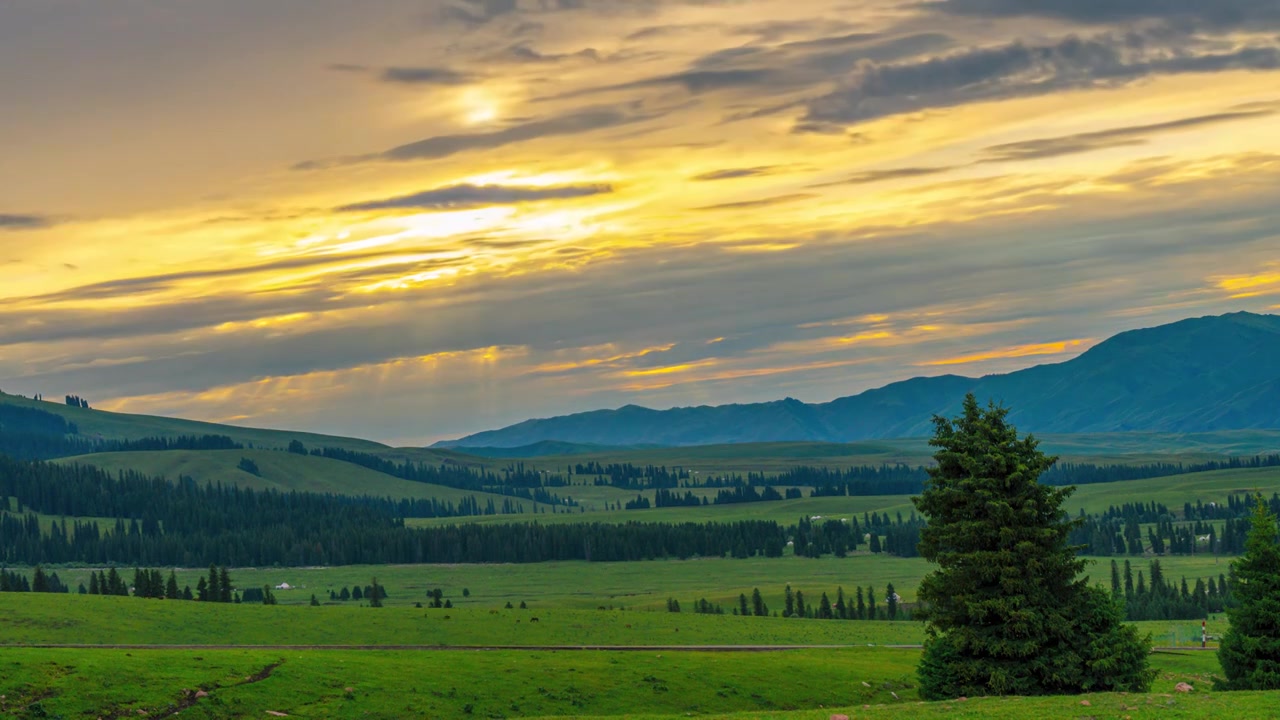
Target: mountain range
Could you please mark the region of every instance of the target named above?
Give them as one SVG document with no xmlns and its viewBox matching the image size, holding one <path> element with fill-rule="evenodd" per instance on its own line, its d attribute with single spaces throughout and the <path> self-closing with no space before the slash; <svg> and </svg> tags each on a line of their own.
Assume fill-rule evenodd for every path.
<svg viewBox="0 0 1280 720">
<path fill-rule="evenodd" d="M 511 448 L 549 442 L 623 446 L 672 446 L 775 441 L 849 441 L 931 435 L 933 416 L 955 414 L 965 394 L 972 392 L 982 401 L 993 400 L 1011 407 L 1010 420 L 1023 430 L 1037 433 L 1180 432 L 1280 428 L 1280 316 L 1235 313 L 1185 320 L 1166 325 L 1120 333 L 1070 361 L 978 378 L 951 375 L 915 378 L 824 403 L 805 403 L 791 398 L 763 403 L 689 407 L 656 410 L 633 405 L 524 422 L 436 444 L 440 447 Z"/>
</svg>

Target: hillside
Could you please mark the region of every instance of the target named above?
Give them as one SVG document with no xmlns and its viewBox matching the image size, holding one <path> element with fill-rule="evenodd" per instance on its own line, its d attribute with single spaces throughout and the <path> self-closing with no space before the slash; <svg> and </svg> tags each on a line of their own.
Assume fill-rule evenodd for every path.
<svg viewBox="0 0 1280 720">
<path fill-rule="evenodd" d="M 399 498 L 434 498 L 443 502 L 455 502 L 474 495 L 481 504 L 491 499 L 501 506 L 504 496 L 400 479 L 354 464 L 332 459 L 268 450 L 240 450 L 196 451 L 176 450 L 171 451 L 99 453 L 60 459 L 59 463 L 93 465 L 108 471 L 135 470 L 144 474 L 174 479 L 183 476 L 191 477 L 202 484 L 208 482 L 257 489 L 269 489 Z M 237 468 L 241 458 L 249 458 L 257 464 L 260 474 L 256 476 Z M 530 501 L 520 501 L 532 508 Z"/>
<path fill-rule="evenodd" d="M 1033 367 L 1009 374 L 972 378 L 951 375 L 907 380 L 826 403 L 807 404 L 791 398 L 774 402 L 652 410 L 634 405 L 552 418 L 530 420 L 502 429 L 478 433 L 438 446 L 517 447 L 549 441 L 614 446 L 649 444 L 686 445 L 772 441 L 816 441 L 835 442 L 928 436 L 933 415 L 955 413 L 966 391 L 1012 406 L 1011 422 L 1034 433 L 1107 433 L 1141 431 L 1180 433 L 1280 428 L 1280 367 L 1273 359 L 1280 355 L 1280 316 L 1237 313 L 1189 320 L 1117 335 L 1068 362 Z"/>
<path fill-rule="evenodd" d="M 78 427 L 80 435 L 86 438 L 108 440 L 125 440 L 156 437 L 196 436 L 210 434 L 227 436 L 244 445 L 270 449 L 284 449 L 293 440 L 298 440 L 309 447 L 338 447 L 354 451 L 373 452 L 388 449 L 385 445 L 373 441 L 287 430 L 249 428 L 232 425 L 166 417 L 118 413 L 95 409 L 85 409 L 49 401 L 37 401 L 0 392 L 0 404 L 31 408 L 61 416 Z"/>
</svg>

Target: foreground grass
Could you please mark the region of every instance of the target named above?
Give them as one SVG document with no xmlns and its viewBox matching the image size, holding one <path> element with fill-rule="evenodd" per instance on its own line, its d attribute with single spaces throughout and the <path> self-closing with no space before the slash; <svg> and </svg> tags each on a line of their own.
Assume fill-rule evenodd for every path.
<svg viewBox="0 0 1280 720">
<path fill-rule="evenodd" d="M 16 717 L 114 717 L 167 714 L 181 708 L 183 717 L 212 718 L 264 717 L 269 712 L 298 717 L 380 718 L 563 717 L 653 718 L 687 716 L 789 720 L 826 720 L 833 712 L 874 719 L 912 716 L 977 718 L 1076 717 L 1273 717 L 1274 693 L 1207 693 L 1207 679 L 1217 668 L 1213 654 L 1156 654 L 1152 659 L 1161 674 L 1151 695 L 1106 694 L 1077 697 L 984 699 L 918 704 L 913 673 L 918 651 L 889 649 L 811 650 L 766 653 L 501 651 L 495 652 L 219 651 L 7 650 L 0 660 L 0 712 Z M 1173 685 L 1186 680 L 1199 688 L 1191 695 L 1173 693 Z M 196 689 L 208 694 L 196 700 Z"/>
<path fill-rule="evenodd" d="M 841 704 L 895 702 L 892 691 L 904 699 L 914 696 L 912 674 L 918 653 L 892 650 L 749 653 L 558 652 L 514 651 L 486 652 L 339 652 L 177 651 L 8 650 L 0 661 L 0 692 L 7 697 L 8 709 L 19 717 L 35 702 L 49 716 L 136 715 L 139 709 L 153 715 L 176 707 L 195 688 L 210 694 L 182 713 L 184 717 L 263 717 L 268 710 L 301 717 L 439 718 L 616 715 L 641 710 L 674 714 L 810 708 Z"/>
</svg>

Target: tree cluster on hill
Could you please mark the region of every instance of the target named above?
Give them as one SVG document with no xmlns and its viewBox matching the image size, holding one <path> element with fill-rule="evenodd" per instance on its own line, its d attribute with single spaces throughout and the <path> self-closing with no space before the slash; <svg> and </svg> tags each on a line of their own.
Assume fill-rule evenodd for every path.
<svg viewBox="0 0 1280 720">
<path fill-rule="evenodd" d="M 69 589 L 60 579 L 56 572 L 46 574 L 43 568 L 37 565 L 34 569 L 32 577 L 29 579 L 24 575 L 0 567 L 0 592 L 68 593 Z"/>
<path fill-rule="evenodd" d="M 572 467 L 572 475 L 583 476 L 593 476 L 592 484 L 596 486 L 609 486 L 629 490 L 662 489 L 673 489 L 692 479 L 689 471 L 679 467 L 670 469 L 664 466 L 646 465 L 640 466 L 629 463 L 617 463 L 603 464 L 593 461 L 584 464 L 578 463 Z"/>
<path fill-rule="evenodd" d="M 1132 621 L 1201 619 L 1212 613 L 1222 612 L 1232 605 L 1231 586 L 1225 573 L 1216 578 L 1197 578 L 1191 586 L 1184 576 L 1179 584 L 1166 577 L 1159 559 L 1150 561 L 1146 575 L 1140 569 L 1135 579 L 1130 561 L 1125 559 L 1122 572 L 1117 561 L 1111 560 L 1111 589 L 1113 596 L 1124 601 L 1126 619 Z"/>
<path fill-rule="evenodd" d="M 694 523 L 556 524 L 467 525 L 432 528 L 408 528 L 388 511 L 393 504 L 377 499 L 204 485 L 184 478 L 174 483 L 128 471 L 113 475 L 92 467 L 14 461 L 0 456 L 0 497 L 18 497 L 30 511 L 58 516 L 115 518 L 114 523 L 83 520 L 52 521 L 46 533 L 36 515 L 0 514 L 0 562 L 118 564 L 189 566 L 210 563 L 233 565 L 320 565 L 445 562 L 533 562 L 577 559 L 610 561 L 702 556 L 781 556 L 785 541 L 784 530 L 775 522 Z"/>
<path fill-rule="evenodd" d="M 562 498 L 542 488 L 544 477 L 541 472 L 529 469 L 522 464 L 510 466 L 498 474 L 488 470 L 468 468 L 459 464 L 442 463 L 438 465 L 405 461 L 398 463 L 373 454 L 331 447 L 310 450 L 310 454 L 351 463 L 406 480 L 522 498 L 546 504 L 576 507 L 577 503 L 570 498 Z"/>
<path fill-rule="evenodd" d="M 86 409 L 91 409 L 88 401 L 76 395 L 65 395 L 65 404 L 68 406 Z"/>
</svg>

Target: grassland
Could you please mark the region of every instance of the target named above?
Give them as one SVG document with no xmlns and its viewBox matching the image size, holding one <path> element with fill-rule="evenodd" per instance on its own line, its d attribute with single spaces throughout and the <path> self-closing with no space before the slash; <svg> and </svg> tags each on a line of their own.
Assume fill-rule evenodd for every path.
<svg viewBox="0 0 1280 720">
<path fill-rule="evenodd" d="M 1161 672 L 1153 694 L 1038 698 L 978 699 L 937 703 L 917 703 L 913 674 L 918 651 L 866 648 L 847 650 L 806 650 L 762 653 L 493 651 L 489 652 L 403 652 L 219 650 L 128 650 L 8 649 L 0 660 L 0 711 L 16 717 L 166 715 L 180 709 L 184 718 L 259 718 L 275 712 L 297 717 L 381 718 L 566 717 L 655 718 L 689 716 L 791 720 L 824 720 L 835 712 L 868 719 L 912 716 L 961 718 L 1094 717 L 1273 717 L 1274 693 L 1205 693 L 1217 660 L 1209 653 L 1157 654 L 1152 663 Z M 1200 688 L 1192 695 L 1173 694 L 1173 685 L 1184 680 Z"/>
<path fill-rule="evenodd" d="M 93 465 L 111 472 L 132 469 L 148 475 L 175 479 L 181 476 L 191 477 L 201 483 L 209 482 L 255 489 L 269 489 L 399 498 L 435 498 L 443 502 L 456 502 L 474 495 L 481 504 L 491 499 L 500 507 L 504 500 L 504 496 L 405 480 L 350 463 L 317 456 L 307 456 L 271 450 L 233 450 L 199 451 L 174 450 L 170 451 L 97 453 L 56 460 L 60 463 Z M 259 476 L 249 473 L 237 467 L 242 457 L 253 460 L 259 468 Z M 510 498 L 531 512 L 536 503 Z"/>
<path fill-rule="evenodd" d="M 837 586 L 851 596 L 857 586 L 874 586 L 881 595 L 890 582 L 906 602 L 913 602 L 919 581 L 932 568 L 925 560 L 859 553 L 845 558 L 777 558 L 668 560 L 614 563 L 562 562 L 511 564 L 338 566 L 313 568 L 237 568 L 230 573 L 238 589 L 287 583 L 297 589 L 276 592 L 281 604 L 308 604 L 311 594 L 328 603 L 328 591 L 368 584 L 375 575 L 390 593 L 386 604 L 393 606 L 425 602 L 427 590 L 438 588 L 459 608 L 491 609 L 526 601 L 535 609 L 556 608 L 594 610 L 602 606 L 635 610 L 664 610 L 669 597 L 687 605 L 701 598 L 727 607 L 737 603 L 739 594 L 750 596 L 757 587 L 771 609 L 782 609 L 785 584 L 804 592 L 808 602 L 817 602 L 824 591 L 834 603 Z M 1165 576 L 1173 580 L 1215 577 L 1228 571 L 1230 558 L 1206 555 L 1161 557 Z M 86 568 L 56 568 L 60 578 L 72 588 L 89 581 Z M 1109 582 L 1109 558 L 1098 558 L 1086 572 L 1097 582 Z M 194 587 L 207 569 L 178 569 L 179 584 Z M 1130 558 L 1134 572 L 1147 572 L 1148 559 Z M 132 577 L 130 569 L 124 573 L 126 580 Z"/>
<path fill-rule="evenodd" d="M 32 408 L 60 415 L 77 425 L 82 436 L 112 440 L 136 439 L 146 437 L 175 437 L 183 435 L 225 435 L 240 443 L 261 448 L 285 448 L 295 438 L 310 447 L 330 446 L 369 452 L 387 448 L 378 442 L 344 437 L 283 430 L 248 428 L 231 425 L 157 416 L 116 413 L 95 409 L 84 409 L 55 402 L 41 401 L 0 393 L 0 403 Z"/>
</svg>

